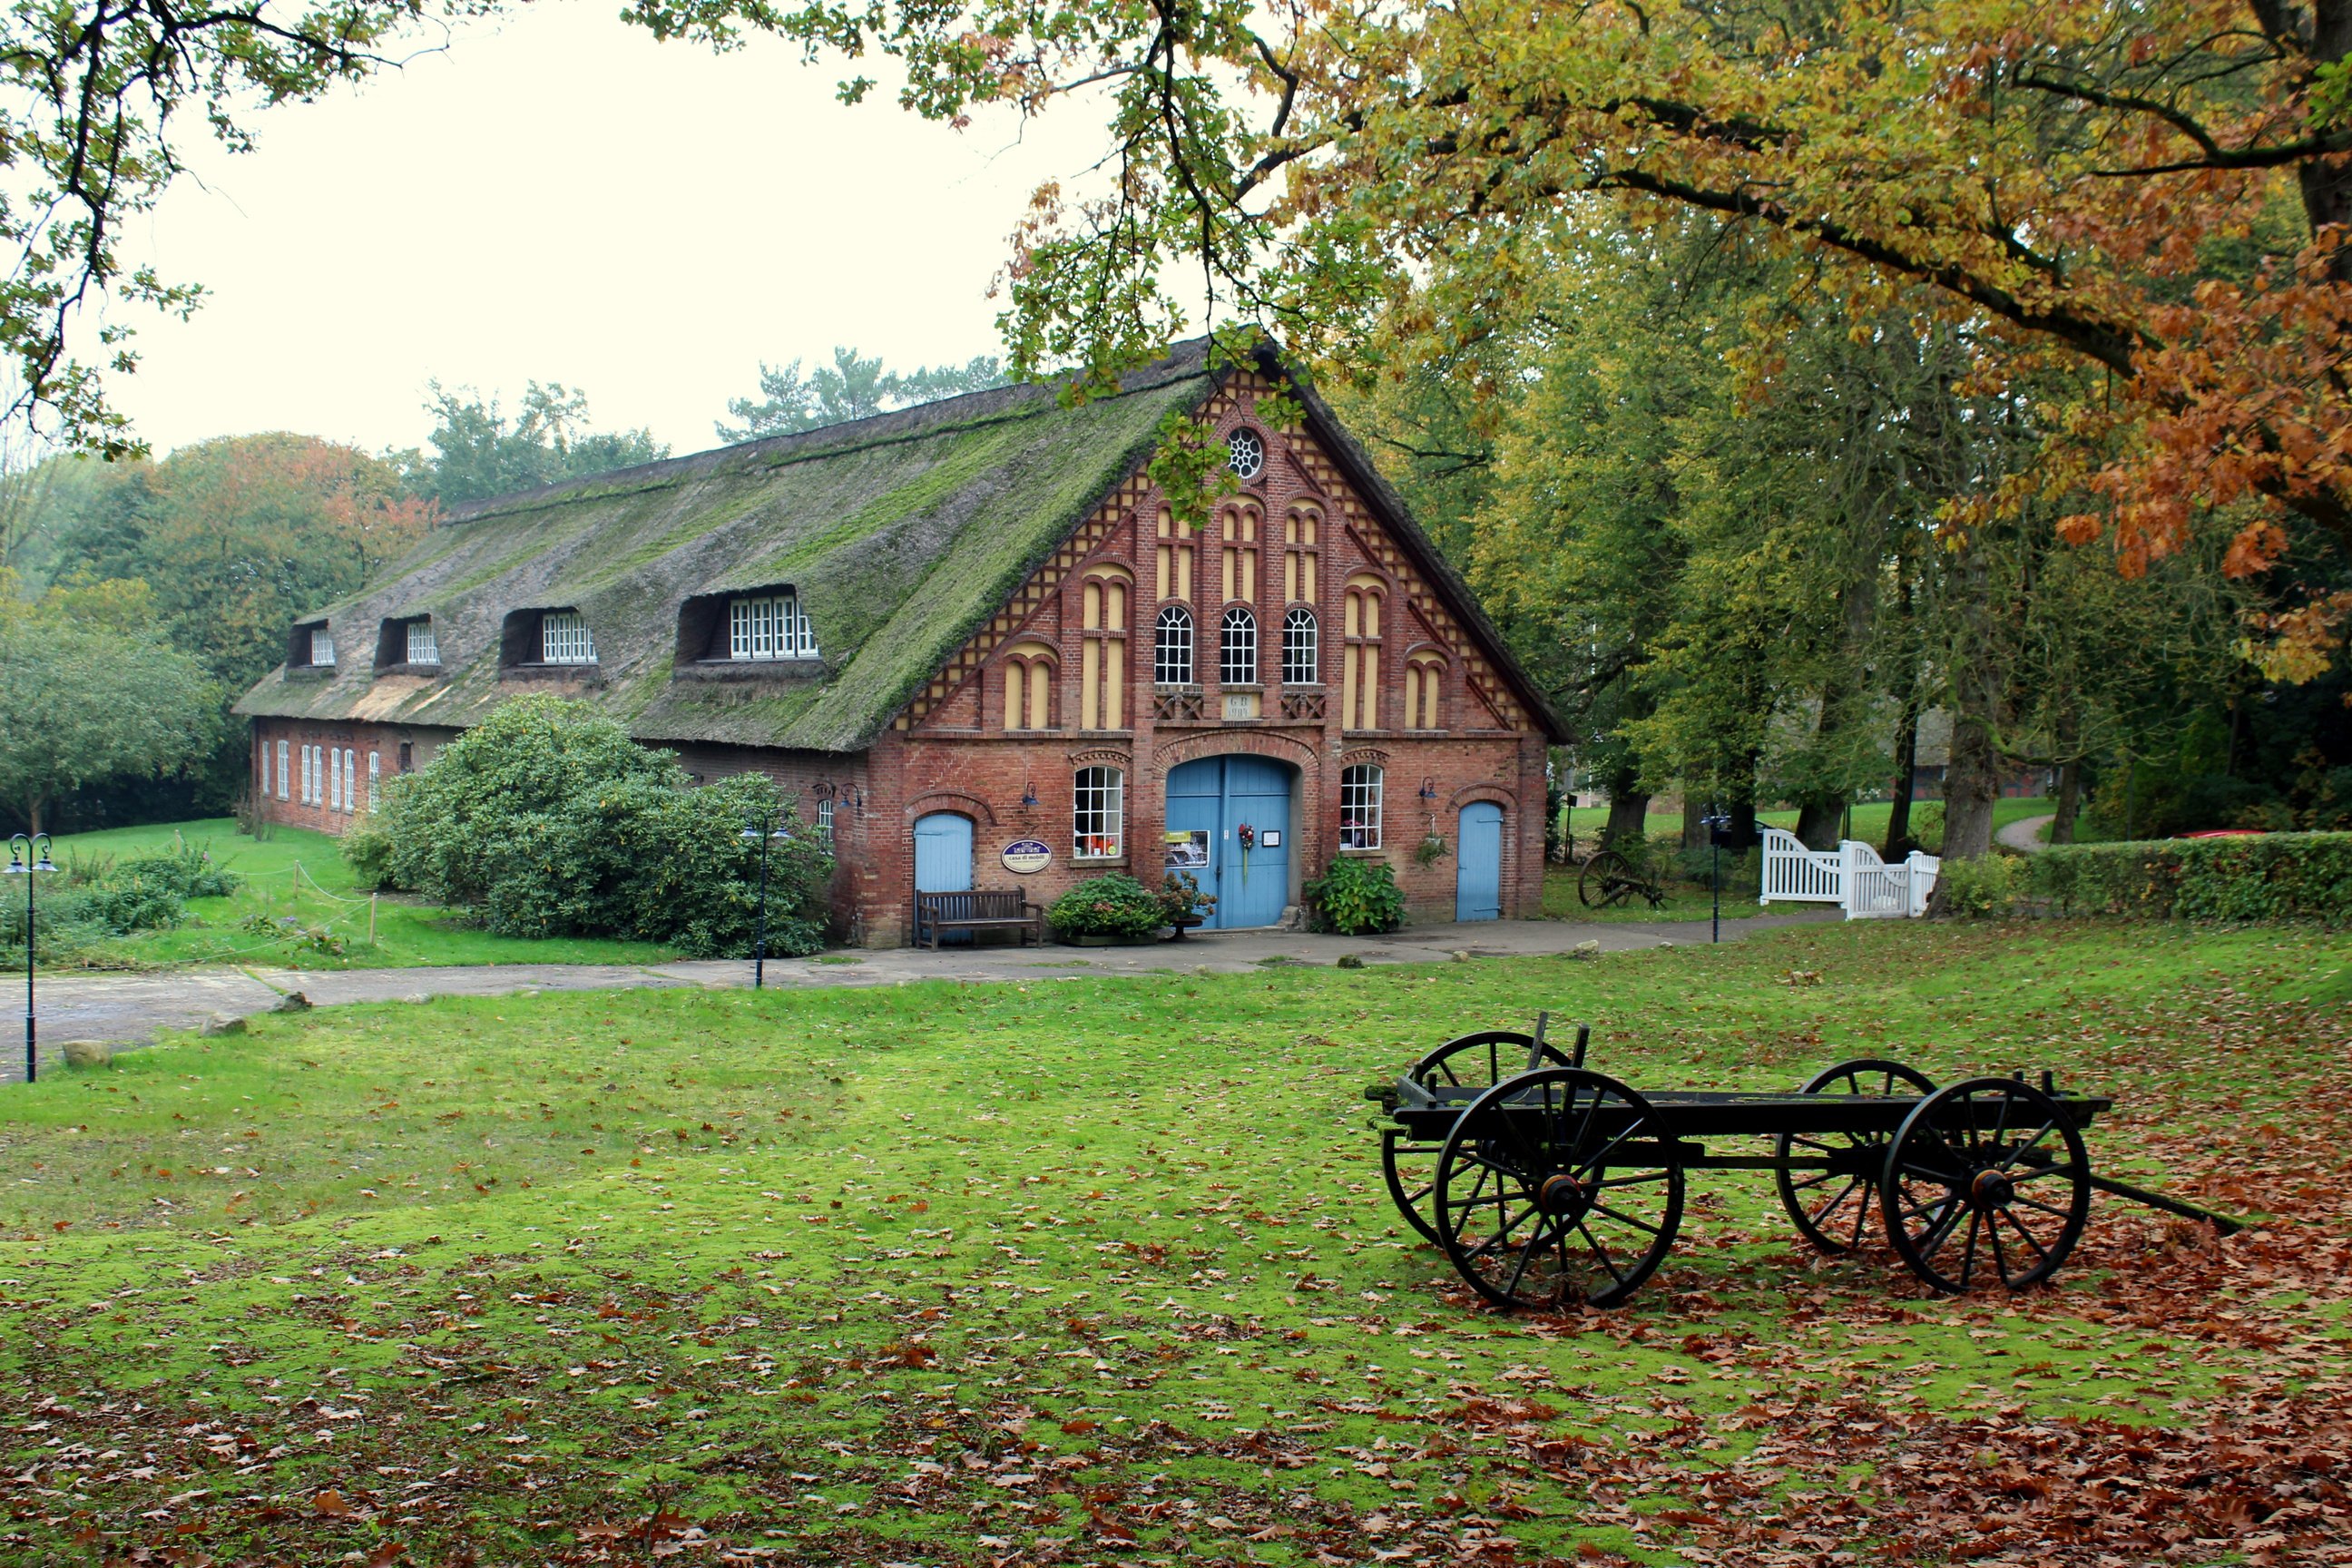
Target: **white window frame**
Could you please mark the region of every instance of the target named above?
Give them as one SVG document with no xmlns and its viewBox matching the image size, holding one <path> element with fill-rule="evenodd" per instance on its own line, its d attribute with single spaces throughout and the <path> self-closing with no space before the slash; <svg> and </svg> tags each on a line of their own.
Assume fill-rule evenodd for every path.
<svg viewBox="0 0 2352 1568">
<path fill-rule="evenodd" d="M 299 804 L 309 805 L 311 800 L 313 769 L 312 746 L 304 742 L 299 748 L 299 767 L 300 771 L 297 798 Z"/>
<path fill-rule="evenodd" d="M 1181 604 L 1163 606 L 1156 619 L 1153 657 L 1155 684 L 1160 686 L 1187 687 L 1194 683 L 1194 626 L 1191 611 Z"/>
<path fill-rule="evenodd" d="M 380 773 L 380 752 L 372 749 L 367 756 L 367 768 L 366 802 L 368 811 L 373 814 L 377 807 Z"/>
<path fill-rule="evenodd" d="M 1073 775 L 1073 858 L 1087 860 L 1117 859 L 1124 855 L 1124 771 L 1115 767 L 1097 765 L 1076 769 Z"/>
<path fill-rule="evenodd" d="M 746 596 L 729 601 L 730 658 L 743 661 L 770 661 L 820 658 L 812 621 L 793 592 Z"/>
<path fill-rule="evenodd" d="M 1378 764 L 1360 763 L 1343 767 L 1341 777 L 1339 848 L 1368 850 L 1381 848 L 1382 840 L 1381 822 L 1384 772 Z"/>
<path fill-rule="evenodd" d="M 541 662 L 551 665 L 589 665 L 597 661 L 593 636 L 583 616 L 574 609 L 544 613 L 541 619 Z"/>
<path fill-rule="evenodd" d="M 289 742 L 283 738 L 275 742 L 276 759 L 276 798 L 283 802 L 289 798 Z"/>
<path fill-rule="evenodd" d="M 1258 651 L 1256 621 L 1254 612 L 1245 605 L 1230 605 L 1220 619 L 1219 682 L 1226 686 L 1258 684 Z"/>
<path fill-rule="evenodd" d="M 339 812 L 342 809 L 342 752 L 341 748 L 330 747 L 328 751 L 328 795 L 327 804 L 331 811 Z"/>
<path fill-rule="evenodd" d="M 343 751 L 343 766 L 344 786 L 343 811 L 347 816 L 357 812 L 357 752 L 348 748 Z"/>
<path fill-rule="evenodd" d="M 1256 431 L 1247 426 L 1241 426 L 1233 431 L 1227 438 L 1228 466 L 1238 479 L 1245 482 L 1255 479 L 1264 470 L 1268 454 L 1265 438 Z"/>
<path fill-rule="evenodd" d="M 310 662 L 312 668 L 332 668 L 336 661 L 336 649 L 331 629 L 326 626 L 314 626 L 310 632 Z"/>
<path fill-rule="evenodd" d="M 830 797 L 818 799 L 815 808 L 815 823 L 817 837 L 821 844 L 830 850 L 834 843 L 834 802 Z"/>
<path fill-rule="evenodd" d="M 1285 616 L 1282 637 L 1282 681 L 1286 686 L 1319 684 L 1318 624 L 1314 611 L 1298 605 L 1288 610 Z"/>
<path fill-rule="evenodd" d="M 270 795 L 270 745 L 265 741 L 259 749 L 258 796 L 266 800 Z"/>
<path fill-rule="evenodd" d="M 404 634 L 404 662 L 413 665 L 438 665 L 440 661 L 436 633 L 430 617 L 407 620 Z"/>
</svg>

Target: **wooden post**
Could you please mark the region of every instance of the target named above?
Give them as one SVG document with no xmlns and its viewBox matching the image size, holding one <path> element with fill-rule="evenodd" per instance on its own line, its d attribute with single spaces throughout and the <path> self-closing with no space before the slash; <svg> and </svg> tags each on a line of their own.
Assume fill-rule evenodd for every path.
<svg viewBox="0 0 2352 1568">
<path fill-rule="evenodd" d="M 368 942 L 372 947 L 375 944 L 376 937 L 377 894 L 372 891 L 370 900 L 369 915 Z"/>
</svg>

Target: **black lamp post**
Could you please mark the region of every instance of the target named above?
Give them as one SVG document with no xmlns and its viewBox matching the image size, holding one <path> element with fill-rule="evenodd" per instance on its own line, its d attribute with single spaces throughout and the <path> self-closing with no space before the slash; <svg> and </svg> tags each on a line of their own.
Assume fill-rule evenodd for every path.
<svg viewBox="0 0 2352 1568">
<path fill-rule="evenodd" d="M 749 819 L 740 837 L 747 843 L 757 841 L 761 852 L 758 931 L 755 948 L 754 989 L 763 989 L 768 900 L 770 845 L 776 840 L 788 840 L 790 836 L 778 826 L 778 812 L 771 810 L 760 817 Z"/>
<path fill-rule="evenodd" d="M 37 1023 L 35 999 L 36 873 L 57 870 L 51 859 L 51 843 L 48 834 L 14 835 L 9 841 L 9 859 L 5 874 L 26 878 L 26 993 L 25 1021 L 26 1077 L 28 1084 L 37 1080 Z"/>
<path fill-rule="evenodd" d="M 1710 848 L 1710 879 L 1712 887 L 1711 942 L 1720 942 L 1720 881 L 1719 860 L 1720 851 L 1731 823 L 1731 817 L 1717 805 L 1711 805 L 1700 820 L 1708 830 Z"/>
</svg>

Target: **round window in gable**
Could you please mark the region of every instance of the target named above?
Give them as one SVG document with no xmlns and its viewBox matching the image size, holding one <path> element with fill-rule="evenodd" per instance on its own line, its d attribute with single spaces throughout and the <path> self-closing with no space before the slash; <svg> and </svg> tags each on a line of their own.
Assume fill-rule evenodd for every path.
<svg viewBox="0 0 2352 1568">
<path fill-rule="evenodd" d="M 1254 479 L 1262 471 L 1265 459 L 1265 449 L 1263 438 L 1254 430 L 1244 427 L 1233 432 L 1228 437 L 1229 467 L 1237 477 L 1245 482 Z"/>
</svg>

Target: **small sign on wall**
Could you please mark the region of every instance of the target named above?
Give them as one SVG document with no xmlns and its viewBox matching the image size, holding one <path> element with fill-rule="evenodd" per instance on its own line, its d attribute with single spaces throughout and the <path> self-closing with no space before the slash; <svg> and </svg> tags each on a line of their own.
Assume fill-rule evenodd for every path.
<svg viewBox="0 0 2352 1568">
<path fill-rule="evenodd" d="M 1028 875 L 1044 870 L 1051 864 L 1051 848 L 1044 842 L 1033 839 L 1024 839 L 1008 844 L 1002 852 L 1002 864 L 1009 870 L 1016 874 Z"/>
</svg>

